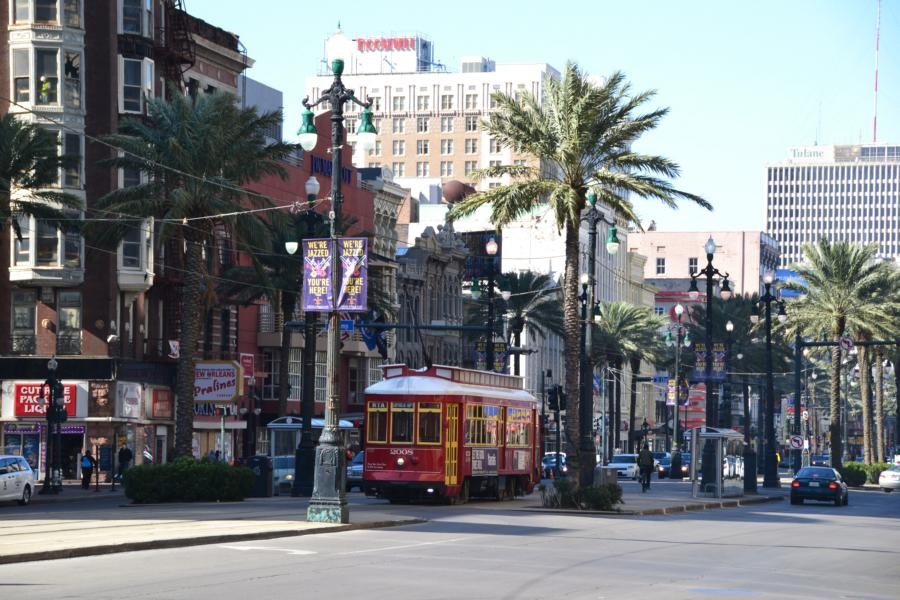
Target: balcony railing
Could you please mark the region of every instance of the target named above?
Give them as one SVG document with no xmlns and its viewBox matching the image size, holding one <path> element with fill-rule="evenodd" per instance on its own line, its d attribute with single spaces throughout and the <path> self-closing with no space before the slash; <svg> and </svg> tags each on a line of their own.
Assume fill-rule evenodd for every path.
<svg viewBox="0 0 900 600">
<path fill-rule="evenodd" d="M 68 333 L 62 332 L 57 337 L 56 351 L 57 355 L 80 355 L 82 351 L 82 342 L 81 331 Z"/>
<path fill-rule="evenodd" d="M 32 333 L 30 334 L 16 334 L 12 335 L 12 341 L 11 354 L 35 354 L 36 350 L 36 335 Z"/>
</svg>

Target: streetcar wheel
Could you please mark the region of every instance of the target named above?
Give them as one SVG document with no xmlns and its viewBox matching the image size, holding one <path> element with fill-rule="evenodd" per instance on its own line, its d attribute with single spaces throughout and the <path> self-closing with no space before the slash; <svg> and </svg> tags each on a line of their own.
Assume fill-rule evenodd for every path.
<svg viewBox="0 0 900 600">
<path fill-rule="evenodd" d="M 470 492 L 469 479 L 465 479 L 460 489 L 459 496 L 459 503 L 462 504 L 467 503 L 469 500 Z"/>
</svg>

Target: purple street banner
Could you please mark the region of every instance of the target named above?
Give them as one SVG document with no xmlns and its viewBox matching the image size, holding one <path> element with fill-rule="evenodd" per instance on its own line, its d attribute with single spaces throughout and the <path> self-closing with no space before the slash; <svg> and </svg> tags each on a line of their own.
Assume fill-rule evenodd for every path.
<svg viewBox="0 0 900 600">
<path fill-rule="evenodd" d="M 331 240 L 327 239 L 302 239 L 304 266 L 302 307 L 304 311 L 319 312 L 330 312 L 333 304 L 333 296 L 331 276 L 332 260 Z"/>
<path fill-rule="evenodd" d="M 721 381 L 725 379 L 725 368 L 726 352 L 724 343 L 714 343 L 712 350 L 712 363 L 710 379 L 714 381 Z M 706 376 L 706 346 L 702 343 L 695 343 L 695 355 L 694 378 L 703 380 Z"/>
<path fill-rule="evenodd" d="M 338 238 L 337 244 L 341 270 L 340 277 L 341 282 L 337 306 L 338 310 L 349 312 L 367 312 L 367 238 Z"/>
</svg>

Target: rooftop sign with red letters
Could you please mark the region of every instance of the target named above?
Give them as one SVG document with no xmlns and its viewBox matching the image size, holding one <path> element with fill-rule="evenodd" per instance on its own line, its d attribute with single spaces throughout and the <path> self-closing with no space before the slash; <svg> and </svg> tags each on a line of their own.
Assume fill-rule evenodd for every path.
<svg viewBox="0 0 900 600">
<path fill-rule="evenodd" d="M 416 50 L 416 37 L 379 37 L 377 38 L 356 38 L 358 52 L 387 51 L 412 51 Z"/>
</svg>

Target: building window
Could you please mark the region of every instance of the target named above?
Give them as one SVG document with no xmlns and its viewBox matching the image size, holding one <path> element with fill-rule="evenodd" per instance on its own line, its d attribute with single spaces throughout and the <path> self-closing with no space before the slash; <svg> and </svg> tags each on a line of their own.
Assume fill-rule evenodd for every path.
<svg viewBox="0 0 900 600">
<path fill-rule="evenodd" d="M 57 337 L 57 353 L 63 355 L 81 354 L 82 315 L 82 302 L 81 293 L 77 291 L 59 291 L 59 329 Z"/>
<path fill-rule="evenodd" d="M 64 73 L 64 102 L 67 107 L 80 108 L 82 104 L 81 80 L 80 76 L 81 64 L 81 54 L 77 52 L 71 52 L 67 51 L 65 54 Z"/>
<path fill-rule="evenodd" d="M 19 215 L 17 218 L 18 225 L 21 233 L 21 239 L 14 235 L 14 265 L 19 266 L 27 266 L 31 264 L 31 240 L 32 236 L 31 221 L 28 217 Z"/>
<path fill-rule="evenodd" d="M 145 96 L 151 96 L 154 76 L 154 64 L 152 60 L 146 59 L 127 59 L 120 57 L 120 76 L 121 86 L 119 92 L 119 112 L 138 113 L 144 113 Z"/>
<path fill-rule="evenodd" d="M 526 160 L 522 159 L 517 159 L 513 161 L 513 165 L 517 167 L 523 167 L 523 169 L 526 165 Z"/>
<path fill-rule="evenodd" d="M 82 179 L 81 177 L 82 159 L 83 154 L 82 149 L 81 135 L 77 134 L 67 133 L 64 136 L 64 152 L 66 156 L 75 161 L 70 165 L 66 166 L 64 172 L 64 185 L 67 187 L 80 188 Z"/>
<path fill-rule="evenodd" d="M 37 221 L 36 246 L 36 264 L 39 266 L 57 266 L 59 255 L 59 239 L 58 230 L 51 225 L 43 221 Z"/>
<path fill-rule="evenodd" d="M 473 110 L 477 108 L 477 94 L 465 94 L 465 109 L 469 110 Z"/>
<path fill-rule="evenodd" d="M 36 350 L 36 338 L 35 334 L 36 322 L 36 310 L 37 290 L 14 290 L 12 294 L 12 352 L 19 354 L 33 354 Z"/>
<path fill-rule="evenodd" d="M 502 149 L 501 145 L 498 140 L 494 138 L 490 138 L 489 143 L 489 153 L 500 153 Z"/>
<path fill-rule="evenodd" d="M 368 151 L 369 156 L 380 156 L 382 153 L 382 144 L 381 140 L 376 140 L 373 148 Z"/>
<path fill-rule="evenodd" d="M 405 118 L 393 118 L 392 123 L 392 132 L 395 134 L 401 134 L 405 133 Z"/>
<path fill-rule="evenodd" d="M 355 118 L 345 118 L 345 131 L 350 134 L 356 134 L 357 121 Z"/>
<path fill-rule="evenodd" d="M 15 23 L 25 23 L 30 21 L 29 8 L 30 0 L 15 0 L 14 14 L 13 17 Z"/>
<path fill-rule="evenodd" d="M 132 269 L 137 270 L 141 268 L 141 263 L 142 231 L 140 226 L 131 226 L 126 231 L 121 243 L 122 251 L 122 267 L 126 269 Z"/>
<path fill-rule="evenodd" d="M 34 18 L 35 22 L 46 23 L 57 22 L 58 18 L 57 14 L 58 8 L 58 0 L 34 0 Z"/>
<path fill-rule="evenodd" d="M 478 127 L 478 116 L 474 115 L 470 115 L 465 117 L 465 132 L 472 132 L 477 131 Z"/>
<path fill-rule="evenodd" d="M 464 166 L 464 172 L 466 176 L 470 176 L 478 167 L 478 161 L 465 161 Z"/>
<path fill-rule="evenodd" d="M 394 96 L 392 99 L 392 108 L 394 112 L 401 112 L 405 111 L 405 96 Z"/>
<path fill-rule="evenodd" d="M 35 49 L 35 69 L 36 95 L 39 104 L 54 104 L 58 103 L 58 63 L 59 51 L 55 49 Z"/>
<path fill-rule="evenodd" d="M 498 167 L 501 165 L 501 161 L 497 160 L 490 160 L 489 163 L 489 167 L 491 168 Z"/>
<path fill-rule="evenodd" d="M 68 27 L 79 28 L 82 26 L 81 19 L 81 0 L 64 0 L 64 25 Z"/>
<path fill-rule="evenodd" d="M 430 119 L 427 117 L 417 117 L 417 133 L 428 133 L 429 131 Z"/>
<path fill-rule="evenodd" d="M 444 133 L 453 132 L 453 123 L 454 117 L 445 116 L 441 118 L 441 132 Z"/>
<path fill-rule="evenodd" d="M 429 163 L 423 161 L 416 163 L 416 169 L 417 177 L 426 177 L 430 175 L 430 170 Z"/>
<path fill-rule="evenodd" d="M 397 177 L 405 177 L 405 164 L 402 162 L 394 162 L 391 169 L 394 176 Z"/>
<path fill-rule="evenodd" d="M 154 0 L 122 0 L 122 8 L 120 24 L 121 33 L 140 35 L 153 38 L 153 4 Z"/>
<path fill-rule="evenodd" d="M 453 175 L 453 165 L 452 161 L 441 161 L 440 168 L 441 176 L 446 177 Z"/>
<path fill-rule="evenodd" d="M 430 110 L 430 96 L 416 96 L 416 107 L 418 111 L 426 111 Z"/>
<path fill-rule="evenodd" d="M 27 49 L 15 49 L 12 51 L 13 61 L 13 74 L 15 101 L 22 103 L 30 102 L 29 54 Z"/>
<path fill-rule="evenodd" d="M 453 110 L 453 95 L 446 94 L 441 96 L 441 110 Z"/>
<path fill-rule="evenodd" d="M 405 140 L 392 140 L 392 151 L 393 155 L 398 156 L 403 156 L 405 153 Z"/>
<path fill-rule="evenodd" d="M 665 274 L 666 270 L 665 257 L 656 257 L 656 274 L 658 275 Z"/>
<path fill-rule="evenodd" d="M 417 154 L 420 155 L 429 155 L 430 145 L 429 140 L 417 140 L 416 144 Z"/>
<path fill-rule="evenodd" d="M 696 274 L 698 270 L 698 257 L 690 257 L 689 260 L 688 270 L 690 275 Z"/>
<path fill-rule="evenodd" d="M 469 138 L 465 140 L 465 154 L 473 154 L 477 153 L 477 139 Z"/>
<path fill-rule="evenodd" d="M 453 139 L 442 139 L 440 143 L 440 150 L 442 155 L 449 155 L 453 154 Z"/>
<path fill-rule="evenodd" d="M 662 306 L 654 306 L 654 311 L 657 316 L 663 316 L 665 313 L 665 308 Z"/>
</svg>

